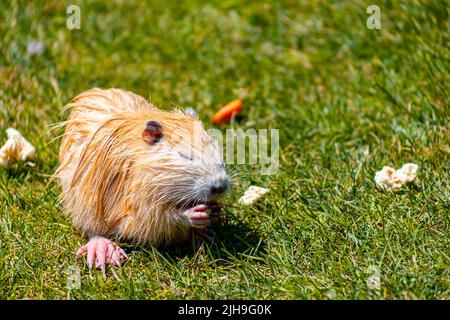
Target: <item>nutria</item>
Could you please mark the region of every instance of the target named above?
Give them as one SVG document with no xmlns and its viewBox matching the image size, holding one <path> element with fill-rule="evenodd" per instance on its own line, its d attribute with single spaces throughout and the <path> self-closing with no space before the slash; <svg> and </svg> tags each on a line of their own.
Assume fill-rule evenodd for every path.
<svg viewBox="0 0 450 320">
<path fill-rule="evenodd" d="M 78 250 L 78 255 L 86 254 L 89 267 L 95 266 L 104 270 L 106 264 L 118 265 L 129 257 L 112 241 L 123 240 L 138 244 L 153 245 L 169 245 L 185 243 L 195 234 L 205 234 L 211 219 L 218 214 L 217 200 L 223 196 L 229 187 L 230 181 L 219 148 L 208 134 L 193 110 L 167 112 L 157 108 L 140 96 L 120 89 L 100 89 L 96 88 L 82 93 L 69 102 L 66 108 L 71 110 L 68 120 L 60 124 L 65 127 L 59 154 L 60 165 L 55 174 L 62 187 L 61 200 L 65 212 L 82 234 L 89 237 L 89 242 Z"/>
</svg>

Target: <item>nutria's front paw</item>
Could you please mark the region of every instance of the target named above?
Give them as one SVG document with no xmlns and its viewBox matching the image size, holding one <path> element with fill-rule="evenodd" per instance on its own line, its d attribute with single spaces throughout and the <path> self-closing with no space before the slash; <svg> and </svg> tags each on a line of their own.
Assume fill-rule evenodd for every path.
<svg viewBox="0 0 450 320">
<path fill-rule="evenodd" d="M 206 205 L 201 204 L 203 205 L 198 205 L 194 207 L 183 212 L 183 216 L 187 218 L 187 223 L 194 228 L 198 229 L 202 229 L 206 228 L 209 224 L 210 222 L 209 215 L 206 211 L 207 208 Z"/>
<path fill-rule="evenodd" d="M 218 203 L 214 202 L 208 204 L 208 208 L 207 209 L 210 215 L 211 222 L 214 222 L 218 220 L 224 213 L 222 210 L 222 205 Z"/>
<path fill-rule="evenodd" d="M 89 242 L 78 250 L 77 256 L 87 254 L 87 262 L 90 270 L 94 267 L 94 261 L 95 263 L 95 268 L 99 268 L 105 273 L 105 264 L 111 264 L 120 267 L 121 261 L 129 259 L 124 250 L 110 240 L 106 238 L 99 236 L 95 236 L 90 238 Z"/>
</svg>

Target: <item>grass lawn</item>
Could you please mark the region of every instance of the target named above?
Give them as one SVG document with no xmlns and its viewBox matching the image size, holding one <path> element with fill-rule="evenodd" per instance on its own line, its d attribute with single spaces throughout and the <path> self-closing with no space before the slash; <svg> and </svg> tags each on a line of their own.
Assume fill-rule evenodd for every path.
<svg viewBox="0 0 450 320">
<path fill-rule="evenodd" d="M 10 1 L 0 3 L 0 144 L 7 140 L 4 128 L 15 127 L 36 146 L 38 154 L 35 168 L 21 163 L 0 170 L 0 299 L 229 299 L 450 299 L 449 245 L 450 84 L 449 20 L 446 1 L 376 1 L 381 10 L 381 29 L 368 30 L 366 8 L 374 1 L 301 1 L 245 2 L 235 0 L 206 2 L 196 1 L 75 1 Z M 165 110 L 177 105 L 195 108 L 208 126 L 215 111 L 230 100 L 242 97 L 245 107 L 234 125 L 239 128 L 276 128 L 280 130 L 280 171 L 267 177 L 241 165 L 232 191 L 226 200 L 226 219 L 215 226 L 217 241 L 197 254 L 191 249 L 179 254 L 167 250 L 121 244 L 131 258 L 121 269 L 108 269 L 106 280 L 98 270 L 89 272 L 84 259 L 75 259 L 75 251 L 86 241 L 62 214 L 56 202 L 60 189 L 48 180 L 58 165 L 59 141 L 50 142 L 58 133 L 47 132 L 50 124 L 66 119 L 61 109 L 73 96 L 93 87 L 117 87 L 137 92 Z M 387 165 L 397 168 L 410 161 L 419 165 L 420 184 L 393 193 L 375 187 L 374 173 Z M 258 204 L 244 208 L 236 202 L 250 183 L 271 189 Z M 81 30 L 66 29 L 66 7 L 71 4 L 81 5 Z M 81 270 L 81 289 L 66 288 L 71 267 Z M 34 54 L 27 49 L 33 41 L 44 46 Z M 230 124 L 217 127 L 225 130 Z"/>
</svg>

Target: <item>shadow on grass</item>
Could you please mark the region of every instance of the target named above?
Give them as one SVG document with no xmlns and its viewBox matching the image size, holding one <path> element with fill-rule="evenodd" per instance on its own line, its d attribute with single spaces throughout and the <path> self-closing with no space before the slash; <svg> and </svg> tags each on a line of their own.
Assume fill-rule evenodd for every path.
<svg viewBox="0 0 450 320">
<path fill-rule="evenodd" d="M 188 257 L 191 258 L 199 254 L 205 254 L 214 259 L 223 260 L 225 263 L 231 256 L 238 256 L 244 253 L 247 255 L 260 255 L 265 252 L 265 244 L 257 230 L 251 228 L 247 223 L 233 219 L 233 221 L 225 221 L 212 225 L 211 229 L 215 231 L 216 235 L 211 243 L 204 242 L 202 248 L 198 252 L 195 247 L 195 240 L 181 247 L 169 247 L 161 246 L 156 248 L 160 254 L 171 260 L 176 260 Z M 128 246 L 129 250 L 134 251 L 147 251 L 149 247 L 137 246 Z"/>
<path fill-rule="evenodd" d="M 39 159 L 32 161 L 21 161 L 14 163 L 7 167 L 0 167 L 0 182 L 4 186 L 8 183 L 22 184 L 26 183 L 26 179 L 32 179 L 33 183 L 39 182 L 46 183 L 54 172 L 55 165 L 51 166 L 46 165 L 42 163 Z"/>
<path fill-rule="evenodd" d="M 13 165 L 5 168 L 1 168 L 2 171 L 1 178 L 2 183 L 6 184 L 13 181 L 18 184 L 20 184 L 24 183 L 27 176 L 31 174 L 32 174 L 33 168 L 29 167 L 21 166 L 15 164 Z"/>
</svg>

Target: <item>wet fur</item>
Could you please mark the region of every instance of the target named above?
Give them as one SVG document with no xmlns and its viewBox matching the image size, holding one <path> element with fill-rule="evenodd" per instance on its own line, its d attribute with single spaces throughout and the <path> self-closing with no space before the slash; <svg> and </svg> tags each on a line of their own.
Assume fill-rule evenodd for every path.
<svg viewBox="0 0 450 320">
<path fill-rule="evenodd" d="M 67 121 L 61 124 L 65 129 L 59 154 L 60 166 L 55 174 L 62 186 L 61 199 L 65 212 L 84 235 L 99 235 L 132 241 L 141 244 L 169 244 L 186 242 L 190 237 L 193 229 L 183 221 L 184 203 L 204 202 L 201 192 L 193 191 L 197 179 L 202 179 L 206 176 L 219 176 L 223 173 L 224 167 L 216 164 L 218 153 L 211 139 L 206 133 L 198 120 L 179 111 L 169 112 L 160 110 L 138 95 L 118 89 L 93 89 L 76 96 L 66 107 L 72 110 Z M 163 145 L 158 148 L 151 146 L 142 139 L 142 132 L 148 120 L 155 120 L 162 124 L 164 131 Z M 201 152 L 201 148 L 211 158 L 209 162 L 194 166 L 179 156 L 180 152 L 191 154 Z M 201 128 L 201 134 L 195 139 L 194 130 L 196 126 Z"/>
</svg>

